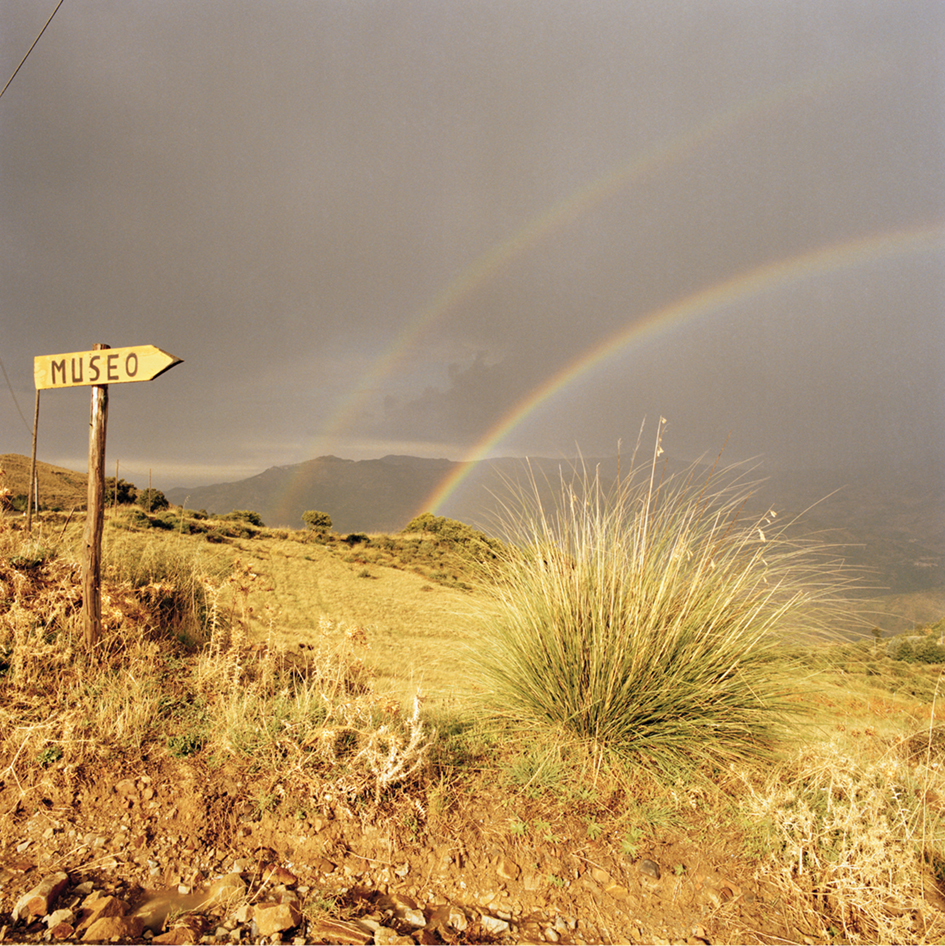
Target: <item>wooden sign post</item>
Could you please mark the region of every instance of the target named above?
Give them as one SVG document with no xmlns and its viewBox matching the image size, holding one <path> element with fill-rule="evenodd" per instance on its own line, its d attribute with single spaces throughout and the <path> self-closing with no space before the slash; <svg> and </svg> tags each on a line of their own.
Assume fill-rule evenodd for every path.
<svg viewBox="0 0 945 946">
<path fill-rule="evenodd" d="M 108 385 L 102 384 L 92 386 L 88 471 L 87 516 L 84 538 L 84 552 L 82 581 L 84 641 L 89 649 L 98 641 L 101 631 L 101 602 L 100 587 L 101 565 L 101 541 L 103 529 L 104 474 L 108 398 Z M 105 350 L 109 346 L 99 343 L 94 346 L 95 351 Z"/>
<path fill-rule="evenodd" d="M 83 589 L 83 627 L 86 646 L 91 649 L 101 636 L 101 543 L 104 515 L 104 480 L 108 393 L 108 384 L 150 380 L 179 363 L 180 359 L 152 346 L 118 349 L 111 349 L 106 344 L 96 343 L 92 351 L 60 355 L 38 356 L 34 359 L 34 378 L 37 389 L 92 385 L 90 417 L 87 518 L 84 536 Z"/>
</svg>

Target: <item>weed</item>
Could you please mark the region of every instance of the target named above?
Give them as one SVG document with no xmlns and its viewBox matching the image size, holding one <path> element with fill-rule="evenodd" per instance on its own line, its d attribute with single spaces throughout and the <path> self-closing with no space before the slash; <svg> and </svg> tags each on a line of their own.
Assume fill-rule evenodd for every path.
<svg viewBox="0 0 945 946">
<path fill-rule="evenodd" d="M 509 830 L 512 835 L 518 837 L 524 837 L 528 832 L 529 827 L 527 822 L 517 817 L 510 819 L 510 825 Z"/>
<path fill-rule="evenodd" d="M 603 831 L 603 826 L 591 817 L 585 818 L 586 826 L 586 833 L 588 838 L 593 841 L 599 838 Z"/>
<path fill-rule="evenodd" d="M 640 851 L 644 837 L 644 833 L 640 828 L 633 826 L 626 832 L 619 845 L 622 854 L 629 858 L 635 858 Z"/>
<path fill-rule="evenodd" d="M 58 746 L 50 746 L 42 750 L 37 754 L 36 759 L 37 763 L 44 768 L 46 768 L 62 759 L 63 755 L 62 747 Z"/>
<path fill-rule="evenodd" d="M 176 758 L 186 758 L 197 754 L 203 747 L 205 740 L 204 734 L 194 731 L 190 731 L 185 733 L 174 735 L 167 738 L 166 745 L 170 754 Z"/>
</svg>

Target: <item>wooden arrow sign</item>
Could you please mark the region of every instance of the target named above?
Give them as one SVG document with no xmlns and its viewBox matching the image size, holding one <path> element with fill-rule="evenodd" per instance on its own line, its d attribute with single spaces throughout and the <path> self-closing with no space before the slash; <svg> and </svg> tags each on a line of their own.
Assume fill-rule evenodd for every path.
<svg viewBox="0 0 945 946">
<path fill-rule="evenodd" d="M 152 380 L 183 360 L 151 345 L 107 349 L 54 355 L 35 356 L 34 361 L 34 376 L 36 390 L 67 387 L 145 381 Z"/>
</svg>

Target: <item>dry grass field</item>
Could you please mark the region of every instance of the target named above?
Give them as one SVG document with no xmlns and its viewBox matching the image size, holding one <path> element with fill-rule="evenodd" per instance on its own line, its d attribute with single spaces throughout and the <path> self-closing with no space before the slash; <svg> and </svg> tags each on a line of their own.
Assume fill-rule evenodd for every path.
<svg viewBox="0 0 945 946">
<path fill-rule="evenodd" d="M 518 684 L 535 654 L 524 624 L 497 636 L 504 594 L 538 580 L 525 624 L 568 626 L 569 594 L 589 603 L 603 586 L 611 589 L 598 623 L 542 639 L 586 659 L 580 641 L 595 633 L 606 646 L 610 614 L 664 594 L 668 615 L 693 614 L 698 626 L 717 628 L 747 608 L 780 614 L 786 602 L 765 597 L 766 571 L 749 597 L 728 598 L 743 545 L 725 566 L 720 532 L 710 532 L 712 554 L 694 574 L 699 522 L 689 519 L 672 544 L 647 546 L 646 561 L 665 554 L 660 576 L 677 569 L 681 585 L 641 584 L 624 604 L 606 576 L 616 562 L 599 560 L 585 574 L 579 546 L 557 559 L 548 546 L 531 560 L 458 531 L 346 537 L 260 528 L 238 517 L 212 521 L 174 508 L 154 515 L 121 507 L 107 518 L 104 542 L 103 639 L 91 655 L 77 645 L 81 521 L 43 512 L 29 537 L 19 516 L 0 519 L 0 919 L 7 936 L 42 937 L 11 918 L 12 904 L 29 884 L 56 866 L 100 884 L 200 883 L 263 850 L 304 880 L 303 920 L 284 941 L 319 941 L 316 922 L 380 915 L 381 898 L 407 894 L 432 917 L 438 903 L 460 904 L 473 921 L 465 930 L 427 924 L 409 942 L 940 942 L 945 934 L 945 793 L 941 623 L 895 657 L 884 641 L 769 637 L 757 661 L 746 624 L 729 625 L 731 668 L 719 670 L 706 655 L 720 637 L 692 637 L 682 620 L 615 657 L 646 699 L 613 698 L 613 713 L 638 715 L 623 729 L 599 717 L 609 683 L 591 699 L 577 686 L 575 708 L 559 719 L 542 714 L 534 690 L 505 692 L 504 667 Z M 129 807 L 129 836 L 145 846 L 107 859 L 74 839 L 110 833 L 116 789 L 131 778 L 162 805 Z M 699 753 L 652 721 L 674 715 L 701 729 Z M 773 686 L 764 705 L 778 706 L 777 720 L 759 716 L 741 680 Z M 690 580 L 711 566 L 727 580 L 696 595 Z M 633 660 L 655 641 L 646 666 L 670 660 L 656 676 Z M 537 563 L 538 573 L 505 571 L 508 558 Z M 633 733 L 647 731 L 649 749 L 635 750 Z M 702 660 L 708 670 L 697 679 L 682 671 Z M 678 674 L 669 695 L 659 688 L 669 673 Z M 672 648 L 688 648 L 686 660 L 673 662 Z"/>
</svg>

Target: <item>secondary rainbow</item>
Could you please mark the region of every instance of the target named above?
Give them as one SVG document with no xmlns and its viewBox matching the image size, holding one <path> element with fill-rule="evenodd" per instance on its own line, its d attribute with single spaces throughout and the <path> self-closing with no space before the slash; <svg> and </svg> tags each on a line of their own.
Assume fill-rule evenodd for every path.
<svg viewBox="0 0 945 946">
<path fill-rule="evenodd" d="M 516 258 L 542 239 L 558 231 L 634 181 L 682 158 L 732 130 L 739 122 L 756 119 L 815 93 L 849 84 L 854 84 L 886 67 L 881 63 L 858 63 L 784 84 L 721 112 L 649 149 L 630 162 L 614 167 L 573 192 L 480 256 L 461 272 L 459 276 L 404 324 L 385 352 L 380 355 L 327 422 L 316 439 L 325 449 L 364 407 L 367 398 L 382 378 L 391 374 L 422 333 L 456 309 L 477 290 L 491 281 Z"/>
<path fill-rule="evenodd" d="M 541 405 L 591 370 L 619 354 L 628 346 L 688 320 L 703 316 L 758 293 L 775 289 L 794 281 L 876 261 L 945 247 L 945 222 L 935 222 L 881 233 L 831 244 L 759 266 L 731 277 L 641 316 L 603 341 L 589 348 L 535 388 L 489 428 L 463 460 L 423 503 L 416 513 L 438 510 L 496 446 Z"/>
</svg>

